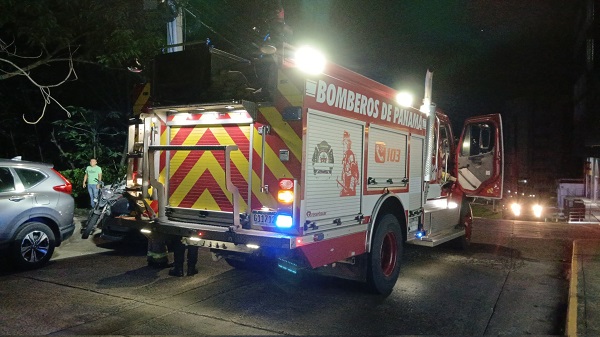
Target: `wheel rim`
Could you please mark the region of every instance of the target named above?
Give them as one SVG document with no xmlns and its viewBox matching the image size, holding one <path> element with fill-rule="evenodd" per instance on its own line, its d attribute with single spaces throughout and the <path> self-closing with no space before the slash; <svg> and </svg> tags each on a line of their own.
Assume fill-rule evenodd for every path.
<svg viewBox="0 0 600 337">
<path fill-rule="evenodd" d="M 50 241 L 48 237 L 45 232 L 39 231 L 32 231 L 26 235 L 23 239 L 21 243 L 21 255 L 25 261 L 30 263 L 34 263 L 39 261 L 43 259 L 48 253 L 50 246 Z"/>
<path fill-rule="evenodd" d="M 388 232 L 383 239 L 381 250 L 381 269 L 383 273 L 386 277 L 390 276 L 393 272 L 395 268 L 397 260 L 397 254 L 398 250 L 396 236 L 394 232 Z"/>
</svg>

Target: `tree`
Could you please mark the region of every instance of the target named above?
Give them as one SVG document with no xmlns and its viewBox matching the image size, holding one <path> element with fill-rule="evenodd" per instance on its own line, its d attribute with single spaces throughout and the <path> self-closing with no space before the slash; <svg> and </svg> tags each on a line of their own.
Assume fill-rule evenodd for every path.
<svg viewBox="0 0 600 337">
<path fill-rule="evenodd" d="M 122 150 L 125 143 L 127 129 L 121 126 L 126 124 L 126 116 L 119 112 L 114 111 L 106 113 L 99 113 L 86 109 L 77 107 L 68 107 L 72 117 L 64 120 L 59 120 L 52 122 L 53 128 L 50 133 L 51 137 L 51 142 L 56 146 L 62 157 L 72 169 L 81 166 L 82 163 L 87 163 L 90 158 L 96 158 L 106 166 L 109 162 L 116 168 L 121 156 L 123 155 L 123 151 L 115 151 L 114 149 Z"/>
<path fill-rule="evenodd" d="M 127 149 L 122 146 L 126 143 L 126 135 L 127 129 L 122 126 L 127 124 L 128 115 L 118 111 L 104 112 L 94 111 L 78 107 L 68 107 L 72 118 L 52 122 L 53 127 L 50 132 L 50 140 L 60 154 L 60 158 L 65 161 L 69 169 L 60 172 L 79 187 L 84 175 L 84 169 L 91 158 L 96 158 L 103 171 L 103 181 L 112 182 L 125 174 L 125 168 L 121 163 Z M 77 198 L 79 194 L 78 189 L 73 191 L 73 196 Z"/>
<path fill-rule="evenodd" d="M 131 91 L 133 83 L 144 81 L 143 74 L 128 72 L 127 67 L 133 59 L 146 65 L 165 43 L 165 27 L 160 8 L 150 10 L 144 9 L 144 0 L 46 0 L 40 1 L 0 0 L 0 7 L 8 10 L 0 10 L 0 143 L 5 144 L 0 150 L 0 157 L 11 157 L 22 155 L 23 159 L 53 162 L 58 169 L 83 165 L 79 156 L 88 157 L 94 148 L 81 149 L 83 154 L 73 153 L 69 151 L 79 151 L 77 147 L 68 147 L 64 141 L 65 134 L 58 135 L 59 128 L 63 132 L 75 132 L 72 127 L 84 122 L 80 121 L 82 112 L 75 116 L 71 115 L 72 110 L 61 105 L 85 107 L 87 121 L 94 121 L 92 114 L 97 113 L 99 121 L 106 115 L 128 116 L 131 112 Z M 122 150 L 125 142 L 111 142 L 112 138 L 101 142 L 106 148 L 96 148 L 97 156 L 118 153 Z M 66 150 L 60 158 L 52 146 L 60 145 Z M 62 125 L 53 125 L 53 121 L 64 118 L 74 117 L 72 121 L 64 120 Z M 126 121 L 121 120 L 120 129 L 125 132 Z"/>
<path fill-rule="evenodd" d="M 0 0 L 0 11 L 0 143 L 5 144 L 0 150 L 0 156 L 7 157 L 22 155 L 24 159 L 52 162 L 60 168 L 81 166 L 80 154 L 68 151 L 81 151 L 86 158 L 90 153 L 76 147 L 69 148 L 58 132 L 74 132 L 68 121 L 58 125 L 52 122 L 67 118 L 76 120 L 80 117 L 70 115 L 73 111 L 65 106 L 79 106 L 90 113 L 110 114 L 117 111 L 124 116 L 131 113 L 132 104 L 130 96 L 134 82 L 144 82 L 151 73 L 150 62 L 166 43 L 166 25 L 180 9 L 187 16 L 184 35 L 187 43 L 211 38 L 218 48 L 231 52 L 258 52 L 258 45 L 249 42 L 263 40 L 268 30 L 254 29 L 264 27 L 262 13 L 248 11 L 249 7 L 261 9 L 265 3 L 278 0 L 252 0 L 230 3 L 226 7 L 218 0 Z M 134 60 L 146 70 L 141 73 L 128 72 L 128 67 Z M 124 148 L 122 144 L 114 144 L 115 153 Z M 57 144 L 64 148 L 64 156 L 59 156 Z M 124 132 L 127 123 L 120 125 Z M 271 14 L 272 6 L 267 6 Z M 86 131 L 84 135 L 93 135 Z"/>
<path fill-rule="evenodd" d="M 127 65 L 135 59 L 146 64 L 165 43 L 164 21 L 159 10 L 144 10 L 143 1 L 101 0 L 82 0 L 76 1 L 62 0 L 27 1 L 17 0 L 0 0 L 4 3 L 0 7 L 11 10 L 0 10 L 0 81 L 19 76 L 25 76 L 32 85 L 38 88 L 44 103 L 41 114 L 31 120 L 23 118 L 27 123 L 37 123 L 44 115 L 49 104 L 54 103 L 69 115 L 69 113 L 51 94 L 51 90 L 67 82 L 77 79 L 76 64 L 87 63 L 110 69 L 125 71 Z M 35 78 L 41 74 L 47 82 L 43 82 Z"/>
</svg>

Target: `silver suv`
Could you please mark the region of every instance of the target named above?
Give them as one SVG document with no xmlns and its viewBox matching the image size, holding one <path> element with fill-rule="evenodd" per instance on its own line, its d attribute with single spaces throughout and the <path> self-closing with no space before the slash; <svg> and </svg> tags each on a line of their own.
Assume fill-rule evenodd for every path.
<svg viewBox="0 0 600 337">
<path fill-rule="evenodd" d="M 0 159 L 0 250 L 2 255 L 7 254 L 19 269 L 32 269 L 40 267 L 47 263 L 51 258 L 55 248 L 72 235 L 75 229 L 74 218 L 74 200 L 71 195 L 72 189 L 72 183 L 53 168 L 51 164 L 22 161 L 18 157 L 11 159 Z"/>
</svg>

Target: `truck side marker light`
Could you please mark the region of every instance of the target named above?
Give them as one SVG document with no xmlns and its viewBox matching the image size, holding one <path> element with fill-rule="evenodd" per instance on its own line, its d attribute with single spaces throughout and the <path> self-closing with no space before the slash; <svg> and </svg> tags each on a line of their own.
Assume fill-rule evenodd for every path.
<svg viewBox="0 0 600 337">
<path fill-rule="evenodd" d="M 276 218 L 275 223 L 277 227 L 282 228 L 291 228 L 292 226 L 292 217 L 293 216 L 280 214 L 281 215 L 277 215 Z"/>
<path fill-rule="evenodd" d="M 293 274 L 297 274 L 297 271 L 287 267 L 286 267 L 281 264 L 276 265 L 280 268 Z"/>
<path fill-rule="evenodd" d="M 297 274 L 298 270 L 297 270 L 298 265 L 297 264 L 290 261 L 285 260 L 280 258 L 278 258 L 279 261 L 277 265 L 280 268 L 291 273 L 296 274 Z"/>
<path fill-rule="evenodd" d="M 151 230 L 144 228 L 139 231 L 142 233 L 147 234 L 151 234 Z"/>
</svg>

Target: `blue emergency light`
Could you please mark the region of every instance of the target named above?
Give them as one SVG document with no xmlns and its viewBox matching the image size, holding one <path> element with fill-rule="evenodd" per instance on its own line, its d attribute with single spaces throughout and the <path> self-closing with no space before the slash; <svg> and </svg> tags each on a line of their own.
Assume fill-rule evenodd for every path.
<svg viewBox="0 0 600 337">
<path fill-rule="evenodd" d="M 284 214 L 280 214 L 276 216 L 275 223 L 278 228 L 291 228 L 293 223 L 292 218 L 292 216 Z"/>
</svg>

